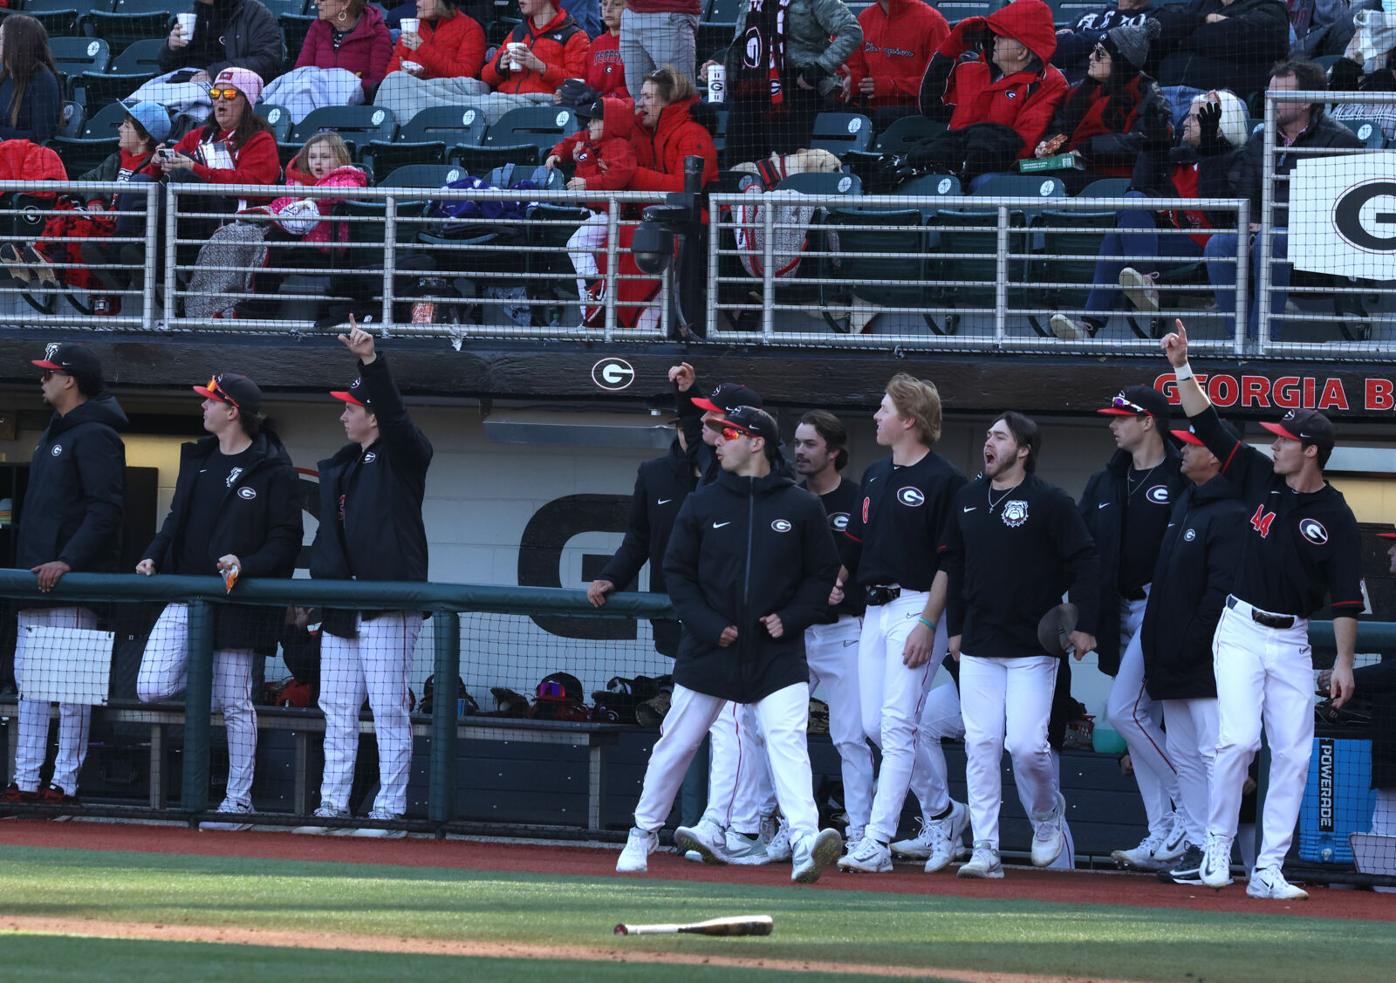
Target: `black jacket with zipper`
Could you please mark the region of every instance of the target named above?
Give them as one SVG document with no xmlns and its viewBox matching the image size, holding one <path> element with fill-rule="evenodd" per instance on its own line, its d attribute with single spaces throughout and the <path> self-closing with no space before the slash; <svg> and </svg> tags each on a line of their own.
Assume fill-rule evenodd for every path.
<svg viewBox="0 0 1396 983">
<path fill-rule="evenodd" d="M 226 490 L 206 552 L 211 568 L 222 555 L 233 554 L 239 558 L 241 577 L 291 578 L 303 539 L 302 507 L 298 479 L 286 450 L 278 438 L 265 430 L 252 443 L 245 469 Z M 179 471 L 169 514 L 143 555 L 160 571 L 173 569 L 179 557 L 192 494 L 198 482 L 198 474 L 219 447 L 218 438 L 211 436 L 182 445 Z M 216 648 L 261 648 L 276 643 L 284 608 L 214 605 L 214 644 Z"/>
<path fill-rule="evenodd" d="M 1092 475 L 1077 505 L 1095 544 L 1100 560 L 1098 615 L 1096 635 L 1099 670 L 1112 676 L 1118 672 L 1123 650 L 1121 633 L 1119 576 L 1128 475 L 1132 461 L 1131 454 L 1117 450 L 1104 469 Z M 1175 501 L 1186 481 L 1180 473 L 1181 457 L 1170 441 L 1164 440 L 1165 458 L 1148 482 L 1150 488 L 1161 484 L 1167 487 L 1170 501 Z"/>
<path fill-rule="evenodd" d="M 675 521 L 664 563 L 665 581 L 684 628 L 674 672 L 675 683 L 701 693 L 741 703 L 752 703 L 790 685 L 808 683 L 803 630 L 823 617 L 840 566 L 820 500 L 779 473 L 755 479 L 723 472 L 713 484 L 702 487 L 689 496 Z M 758 619 L 773 613 L 779 615 L 784 632 L 774 640 Z M 738 639 L 725 649 L 717 643 L 728 625 L 737 627 Z"/>
<path fill-rule="evenodd" d="M 56 560 L 64 561 L 73 571 L 110 572 L 118 569 L 125 493 L 125 446 L 117 432 L 129 422 L 116 399 L 108 394 L 85 401 L 65 415 L 55 414 L 36 445 L 30 464 L 24 496 L 17 509 L 18 531 L 15 565 L 25 569 Z"/>
<path fill-rule="evenodd" d="M 1202 486 L 1188 486 L 1175 505 L 1160 551 L 1140 636 L 1146 675 L 1146 687 L 1152 699 L 1191 699 L 1217 696 L 1213 666 L 1212 639 L 1241 559 L 1248 514 L 1233 485 L 1220 474 Z"/>
<path fill-rule="evenodd" d="M 647 561 L 650 567 L 649 592 L 666 593 L 663 571 L 663 558 L 678 511 L 697 483 L 694 468 L 676 438 L 666 456 L 641 463 L 638 471 L 631 504 L 628 528 L 620 547 L 601 572 L 600 579 L 611 581 L 617 590 L 625 590 L 636 578 Z M 676 654 L 679 642 L 679 623 L 669 619 L 653 619 L 652 625 L 656 650 L 671 657 Z"/>
</svg>

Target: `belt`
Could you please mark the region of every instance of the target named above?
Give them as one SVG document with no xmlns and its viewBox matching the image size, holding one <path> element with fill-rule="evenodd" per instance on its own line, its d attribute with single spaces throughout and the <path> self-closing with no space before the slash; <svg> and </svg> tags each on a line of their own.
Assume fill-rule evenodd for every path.
<svg viewBox="0 0 1396 983">
<path fill-rule="evenodd" d="M 1228 596 L 1226 603 L 1229 609 L 1235 609 L 1242 604 L 1249 609 L 1251 619 L 1256 623 L 1269 628 L 1280 630 L 1284 630 L 1293 628 L 1297 620 L 1294 616 L 1274 614 L 1262 611 L 1240 600 L 1234 596 Z"/>
<path fill-rule="evenodd" d="M 865 587 L 865 601 L 868 606 L 882 606 L 901 597 L 902 587 L 895 585 L 873 585 Z"/>
</svg>

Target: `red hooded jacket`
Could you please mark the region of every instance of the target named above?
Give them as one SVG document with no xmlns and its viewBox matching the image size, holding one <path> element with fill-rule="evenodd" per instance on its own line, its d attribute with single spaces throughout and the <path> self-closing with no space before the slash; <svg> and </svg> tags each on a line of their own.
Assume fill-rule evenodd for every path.
<svg viewBox="0 0 1396 983">
<path fill-rule="evenodd" d="M 316 20 L 310 27 L 294 67 L 343 68 L 360 77 L 365 93 L 371 93 L 385 76 L 393 45 L 381 13 L 374 6 L 365 6 L 357 22 L 342 42 L 338 50 L 334 48 L 332 27 L 329 21 Z"/>
<path fill-rule="evenodd" d="M 684 159 L 688 156 L 701 156 L 704 161 L 702 184 L 706 186 L 717 179 L 717 155 L 713 139 L 707 128 L 690 117 L 690 108 L 700 101 L 695 97 L 667 105 L 661 112 L 656 128 L 652 131 L 641 124 L 636 126 L 633 139 L 638 164 L 628 190 L 677 192 L 684 190 Z"/>
<path fill-rule="evenodd" d="M 959 22 L 941 45 L 928 71 L 928 76 L 936 67 L 935 62 L 942 57 L 954 61 L 940 100 L 953 109 L 948 128 L 955 130 L 981 123 L 993 123 L 1013 128 L 1022 140 L 1019 157 L 1031 157 L 1069 88 L 1064 75 L 1050 63 L 1057 45 L 1052 10 L 1041 0 L 1015 0 L 987 17 L 971 17 Z M 1016 39 L 1029 49 L 1041 65 L 995 78 L 997 70 L 988 59 L 991 47 L 985 50 L 979 47 L 987 42 L 991 45 L 993 33 Z M 963 55 L 980 49 L 972 60 L 956 61 Z M 922 104 L 924 110 L 928 94 L 923 85 Z"/>
<path fill-rule="evenodd" d="M 415 51 L 406 47 L 400 37 L 387 66 L 386 74 L 401 70 L 401 61 L 413 61 L 423 66 L 422 78 L 479 78 L 486 50 L 486 37 L 483 29 L 475 19 L 458 11 L 453 17 L 421 22 L 419 32 L 423 42 Z"/>
<path fill-rule="evenodd" d="M 587 190 L 627 190 L 636 170 L 636 157 L 632 141 L 635 117 L 633 109 L 628 100 L 604 99 L 603 132 L 601 140 L 593 144 L 586 127 L 565 138 L 552 148 L 548 154 L 575 163 L 574 176 L 585 179 Z M 588 207 L 596 211 L 605 210 L 605 202 L 589 202 Z"/>
<path fill-rule="evenodd" d="M 513 94 L 528 93 L 553 93 L 566 78 L 585 78 L 589 64 L 590 41 L 586 33 L 565 10 L 561 10 L 543 29 L 536 29 L 531 20 L 525 20 L 514 28 L 499 48 L 495 58 L 484 66 L 481 78 L 496 91 Z M 516 73 L 508 69 L 508 43 L 524 43 L 547 66 L 542 73 L 524 69 Z"/>
<path fill-rule="evenodd" d="M 864 38 L 863 45 L 846 61 L 851 77 L 850 102 L 876 108 L 916 104 L 923 76 L 930 59 L 950 32 L 950 27 L 941 13 L 921 0 L 890 0 L 886 13 L 878 2 L 864 8 L 858 17 Z M 874 78 L 875 88 L 870 100 L 863 100 L 859 93 L 860 82 L 867 77 Z"/>
</svg>

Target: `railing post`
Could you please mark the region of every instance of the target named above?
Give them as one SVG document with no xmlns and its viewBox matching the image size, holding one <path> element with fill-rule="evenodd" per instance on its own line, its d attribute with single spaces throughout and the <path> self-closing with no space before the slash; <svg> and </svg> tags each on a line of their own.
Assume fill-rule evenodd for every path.
<svg viewBox="0 0 1396 983">
<path fill-rule="evenodd" d="M 762 284 L 762 336 L 768 343 L 773 339 L 774 329 L 774 277 L 772 269 L 774 258 L 773 236 L 774 230 L 773 204 L 769 201 L 769 191 L 761 196 L 767 201 L 762 210 L 763 225 Z"/>
<path fill-rule="evenodd" d="M 207 601 L 193 600 L 188 603 L 187 640 L 187 676 L 185 696 L 185 720 L 182 779 L 182 808 L 189 813 L 203 812 L 207 807 L 209 779 L 209 744 L 214 633 L 213 628 L 213 611 Z"/>
<path fill-rule="evenodd" d="M 388 332 L 393 321 L 395 260 L 397 232 L 397 199 L 393 196 L 387 196 L 385 204 L 385 221 L 383 267 L 382 329 L 384 338 L 388 336 Z"/>
<path fill-rule="evenodd" d="M 434 690 L 428 807 L 430 821 L 441 823 L 449 821 L 453 817 L 458 743 L 457 734 L 457 708 L 458 690 L 456 682 L 460 674 L 460 615 L 455 611 L 435 612 L 432 617 L 434 649 Z"/>
<path fill-rule="evenodd" d="M 1236 267 L 1235 325 L 1233 335 L 1233 345 L 1235 354 L 1240 356 L 1245 354 L 1247 330 L 1250 239 L 1249 235 L 1250 215 L 1250 204 L 1248 199 L 1242 199 L 1237 210 L 1237 225 L 1238 229 L 1237 244 Z"/>
<path fill-rule="evenodd" d="M 1007 206 L 999 205 L 997 212 L 996 243 L 996 280 L 994 326 L 996 346 L 1001 346 L 1006 336 L 1008 260 L 1009 238 L 1008 230 L 1009 210 Z"/>
<path fill-rule="evenodd" d="M 721 206 L 713 204 L 710 196 L 708 208 L 709 219 L 708 264 L 707 289 L 709 294 L 705 312 L 706 324 L 705 337 L 711 339 L 715 337 L 717 322 L 717 306 L 720 295 L 718 280 L 720 227 L 721 227 L 720 212 Z"/>
<path fill-rule="evenodd" d="M 145 186 L 146 207 L 144 227 L 145 240 L 144 257 L 144 270 L 142 288 L 142 330 L 152 330 L 154 323 L 158 256 L 159 204 L 162 187 L 157 183 L 150 183 Z"/>
<path fill-rule="evenodd" d="M 616 310 L 615 296 L 617 268 L 619 261 L 619 203 L 613 196 L 607 202 L 607 267 L 605 276 L 604 299 L 604 340 L 608 343 L 613 340 L 615 326 Z"/>
<path fill-rule="evenodd" d="M 1272 220 L 1275 141 L 1275 102 L 1268 91 L 1265 96 L 1261 197 L 1259 270 L 1256 271 L 1258 332 L 1256 341 L 1258 354 L 1265 354 L 1269 347 L 1270 335 L 1271 299 L 1270 289 L 1273 224 Z M 1238 271 L 1237 295 L 1246 292 L 1249 283 L 1240 280 Z M 1242 238 L 1248 238 L 1249 226 L 1241 230 Z"/>
<path fill-rule="evenodd" d="M 166 239 L 165 260 L 165 299 L 164 314 L 167 327 L 170 321 L 177 317 L 177 278 L 176 215 L 178 199 L 175 182 L 170 182 L 164 185 L 164 193 L 166 197 L 165 230 Z M 158 225 L 158 211 L 156 221 Z"/>
</svg>

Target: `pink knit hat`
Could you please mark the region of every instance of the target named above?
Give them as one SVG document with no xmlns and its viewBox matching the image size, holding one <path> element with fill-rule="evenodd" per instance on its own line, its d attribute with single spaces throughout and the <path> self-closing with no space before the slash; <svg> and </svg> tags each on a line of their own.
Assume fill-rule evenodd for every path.
<svg viewBox="0 0 1396 983">
<path fill-rule="evenodd" d="M 261 96 L 264 86 L 262 78 L 256 73 L 248 69 L 237 67 L 230 67 L 222 70 L 214 81 L 213 87 L 218 87 L 222 85 L 230 85 L 240 91 L 248 101 L 249 106 L 255 106 Z"/>
</svg>

